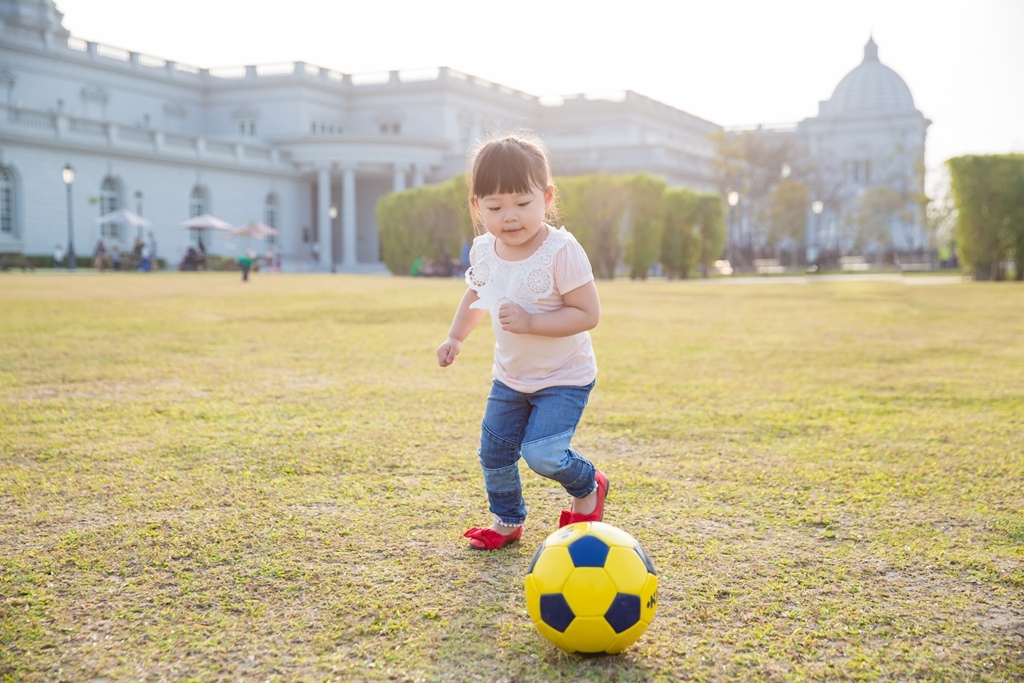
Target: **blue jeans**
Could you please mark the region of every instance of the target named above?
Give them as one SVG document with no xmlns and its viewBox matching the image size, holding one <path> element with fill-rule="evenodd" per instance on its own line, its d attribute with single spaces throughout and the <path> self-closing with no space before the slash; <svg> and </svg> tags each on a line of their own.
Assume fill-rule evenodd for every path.
<svg viewBox="0 0 1024 683">
<path fill-rule="evenodd" d="M 595 470 L 594 465 L 568 446 L 582 415 L 595 382 L 585 386 L 554 386 L 531 393 L 518 392 L 495 380 L 488 398 L 482 426 L 481 444 L 478 452 L 491 511 L 503 525 L 518 526 L 525 522 L 527 510 L 523 497 L 518 462 L 521 456 L 533 471 L 562 485 L 570 496 L 581 498 L 590 494 L 595 488 Z"/>
</svg>

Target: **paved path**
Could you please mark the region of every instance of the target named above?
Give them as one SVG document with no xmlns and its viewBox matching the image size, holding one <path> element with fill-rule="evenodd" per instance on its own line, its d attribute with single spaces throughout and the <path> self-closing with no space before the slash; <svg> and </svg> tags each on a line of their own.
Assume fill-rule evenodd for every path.
<svg viewBox="0 0 1024 683">
<path fill-rule="evenodd" d="M 919 275 L 907 276 L 897 273 L 881 274 L 848 274 L 793 276 L 743 277 L 695 278 L 690 281 L 697 283 L 735 285 L 806 284 L 844 282 L 886 282 L 913 285 L 956 284 L 966 281 L 961 275 Z"/>
</svg>

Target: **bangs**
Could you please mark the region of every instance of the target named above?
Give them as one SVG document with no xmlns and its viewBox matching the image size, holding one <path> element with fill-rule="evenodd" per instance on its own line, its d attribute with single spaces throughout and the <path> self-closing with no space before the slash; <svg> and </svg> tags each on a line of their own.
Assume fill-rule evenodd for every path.
<svg viewBox="0 0 1024 683">
<path fill-rule="evenodd" d="M 476 197 L 484 197 L 499 194 L 520 194 L 532 192 L 534 188 L 545 190 L 550 183 L 546 177 L 544 161 L 532 158 L 528 151 L 515 141 L 503 140 L 489 146 L 480 152 L 474 163 L 472 182 L 472 194 Z M 534 167 L 539 162 L 542 169 L 540 173 Z"/>
</svg>

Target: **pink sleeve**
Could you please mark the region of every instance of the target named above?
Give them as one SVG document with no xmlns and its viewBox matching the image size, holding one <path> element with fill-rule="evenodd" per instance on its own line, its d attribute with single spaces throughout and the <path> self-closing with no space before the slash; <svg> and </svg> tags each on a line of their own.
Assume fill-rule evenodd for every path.
<svg viewBox="0 0 1024 683">
<path fill-rule="evenodd" d="M 580 244 L 574 239 L 570 239 L 565 246 L 556 253 L 552 265 L 555 287 L 558 292 L 563 295 L 585 284 L 594 280 L 592 267 L 586 253 Z"/>
</svg>

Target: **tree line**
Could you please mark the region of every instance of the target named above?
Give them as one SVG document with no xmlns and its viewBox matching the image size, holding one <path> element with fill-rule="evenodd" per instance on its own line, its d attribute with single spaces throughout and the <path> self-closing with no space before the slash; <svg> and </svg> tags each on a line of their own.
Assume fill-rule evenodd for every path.
<svg viewBox="0 0 1024 683">
<path fill-rule="evenodd" d="M 665 182 L 649 174 L 616 175 L 600 173 L 590 175 L 555 178 L 559 223 L 565 225 L 587 251 L 596 277 L 609 279 L 623 273 L 634 279 L 643 279 L 658 269 L 669 278 L 687 278 L 698 274 L 707 277 L 724 249 L 726 237 L 723 200 L 720 195 L 667 186 Z M 468 205 L 466 177 L 462 174 L 445 182 L 385 195 L 378 202 L 376 213 L 384 263 L 393 274 L 407 274 L 417 258 L 447 265 L 457 262 L 464 239 L 471 241 L 475 232 Z"/>
<path fill-rule="evenodd" d="M 969 155 L 949 159 L 946 163 L 950 173 L 950 185 L 956 217 L 955 232 L 961 264 L 979 280 L 1002 280 L 1006 278 L 1006 265 L 1012 262 L 1016 280 L 1024 280 L 1024 154 L 1005 154 L 1001 155 Z"/>
</svg>

